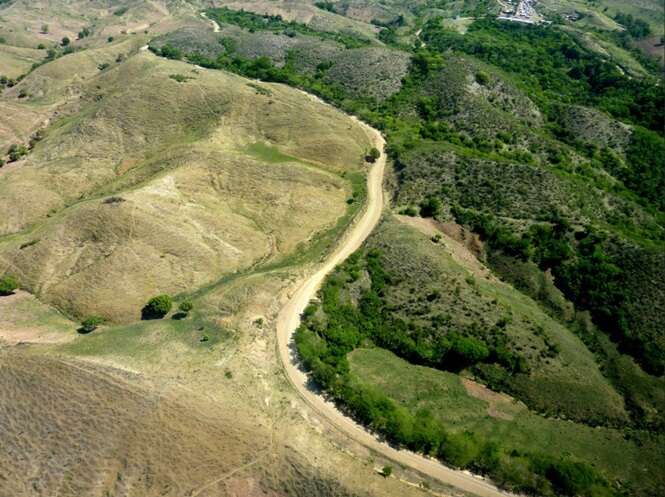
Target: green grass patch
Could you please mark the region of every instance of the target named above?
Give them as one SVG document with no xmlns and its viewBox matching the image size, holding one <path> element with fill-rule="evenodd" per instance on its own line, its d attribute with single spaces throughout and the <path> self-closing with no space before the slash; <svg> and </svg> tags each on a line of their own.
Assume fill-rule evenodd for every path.
<svg viewBox="0 0 665 497">
<path fill-rule="evenodd" d="M 194 352 L 198 350 L 209 350 L 223 342 L 230 336 L 229 332 L 217 326 L 204 318 L 194 317 L 180 320 L 168 318 L 159 320 L 141 321 L 127 325 L 103 327 L 90 334 L 80 336 L 74 341 L 63 346 L 62 351 L 76 355 L 97 357 L 110 356 L 116 356 L 151 362 L 159 360 L 163 351 L 167 351 L 175 346 L 188 348 Z"/>
<path fill-rule="evenodd" d="M 548 419 L 531 412 L 522 404 L 507 399 L 487 401 L 471 396 L 463 385 L 458 375 L 426 367 L 412 365 L 384 349 L 356 349 L 349 356 L 352 380 L 360 385 L 378 388 L 390 398 L 414 413 L 421 409 L 430 410 L 451 432 L 462 433 L 470 430 L 484 439 L 493 441 L 510 450 L 529 451 L 536 449 L 556 457 L 565 454 L 587 461 L 612 479 L 628 480 L 641 487 L 641 493 L 665 483 L 659 470 L 665 463 L 665 453 L 662 448 L 665 438 L 657 436 L 632 439 L 625 437 L 622 431 L 604 428 L 594 428 L 581 424 L 558 419 Z M 645 473 L 651 474 L 651 478 L 644 478 Z"/>
<path fill-rule="evenodd" d="M 253 157 L 264 162 L 271 163 L 300 162 L 297 158 L 283 153 L 276 147 L 261 142 L 257 142 L 247 146 L 244 150 L 244 152 Z"/>
</svg>

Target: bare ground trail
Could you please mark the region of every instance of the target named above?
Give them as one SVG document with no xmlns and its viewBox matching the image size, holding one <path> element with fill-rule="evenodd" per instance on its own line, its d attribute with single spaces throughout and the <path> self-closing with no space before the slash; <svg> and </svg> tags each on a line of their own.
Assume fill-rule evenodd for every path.
<svg viewBox="0 0 665 497">
<path fill-rule="evenodd" d="M 211 22 L 213 29 L 214 32 L 216 33 L 220 32 L 220 27 L 218 23 L 215 20 L 208 18 L 205 12 L 201 12 L 201 17 Z"/>
<path fill-rule="evenodd" d="M 338 265 L 359 248 L 379 222 L 384 205 L 383 179 L 386 160 L 384 147 L 386 142 L 378 131 L 366 125 L 363 125 L 371 140 L 381 152 L 381 156 L 371 168 L 367 180 L 367 203 L 365 211 L 351 228 L 336 250 L 329 256 L 316 272 L 303 281 L 280 311 L 276 320 L 278 351 L 280 359 L 290 382 L 310 407 L 334 426 L 355 441 L 401 465 L 408 467 L 439 481 L 480 497 L 504 497 L 511 495 L 498 489 L 491 483 L 469 473 L 451 469 L 434 460 L 406 450 L 397 450 L 381 440 L 338 410 L 335 405 L 311 390 L 308 385 L 308 377 L 299 367 L 299 362 L 293 346 L 293 335 L 300 322 L 300 317 L 305 308 L 316 295 L 326 276 Z"/>
</svg>

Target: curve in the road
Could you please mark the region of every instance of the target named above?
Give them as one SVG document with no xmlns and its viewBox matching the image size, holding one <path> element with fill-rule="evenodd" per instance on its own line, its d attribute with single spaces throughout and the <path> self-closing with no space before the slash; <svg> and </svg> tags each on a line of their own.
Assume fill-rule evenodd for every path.
<svg viewBox="0 0 665 497">
<path fill-rule="evenodd" d="M 408 467 L 437 480 L 481 497 L 505 497 L 511 495 L 498 489 L 488 482 L 469 473 L 451 469 L 437 461 L 409 451 L 396 449 L 378 439 L 364 428 L 338 410 L 335 405 L 311 390 L 308 386 L 308 376 L 298 367 L 298 359 L 292 346 L 293 335 L 300 322 L 301 315 L 305 308 L 316 295 L 326 276 L 338 265 L 359 248 L 380 220 L 384 204 L 383 178 L 386 161 L 383 138 L 377 130 L 361 123 L 374 144 L 381 152 L 381 156 L 371 168 L 367 178 L 367 203 L 365 211 L 351 228 L 336 250 L 329 256 L 317 271 L 302 282 L 279 313 L 276 324 L 279 356 L 288 378 L 291 383 L 308 405 L 338 429 L 357 442 L 403 466 Z"/>
</svg>

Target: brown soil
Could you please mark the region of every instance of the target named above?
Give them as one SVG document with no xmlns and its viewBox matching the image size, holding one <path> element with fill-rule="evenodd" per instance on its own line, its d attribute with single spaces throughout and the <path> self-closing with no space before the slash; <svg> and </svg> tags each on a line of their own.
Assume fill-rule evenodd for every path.
<svg viewBox="0 0 665 497">
<path fill-rule="evenodd" d="M 491 272 L 482 262 L 483 246 L 478 236 L 468 231 L 461 226 L 453 222 L 443 223 L 427 218 L 423 218 L 400 215 L 394 216 L 400 221 L 416 229 L 422 233 L 430 237 L 438 235 L 441 237 L 441 242 L 446 248 L 454 260 L 459 264 L 468 269 L 476 276 L 488 279 L 495 279 Z"/>
<path fill-rule="evenodd" d="M 500 419 L 513 420 L 517 404 L 513 398 L 506 394 L 494 392 L 483 385 L 467 378 L 462 378 L 461 381 L 468 393 L 472 396 L 488 403 L 487 414 L 492 417 Z"/>
</svg>

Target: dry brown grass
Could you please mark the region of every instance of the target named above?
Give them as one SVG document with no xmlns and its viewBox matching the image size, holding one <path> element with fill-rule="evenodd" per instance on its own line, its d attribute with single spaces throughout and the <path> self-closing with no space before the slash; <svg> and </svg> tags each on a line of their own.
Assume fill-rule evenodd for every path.
<svg viewBox="0 0 665 497">
<path fill-rule="evenodd" d="M 92 495 L 187 495 L 217 476 L 231 473 L 234 469 L 241 468 L 270 448 L 270 437 L 255 436 L 266 428 L 236 416 L 218 404 L 213 408 L 190 394 L 185 404 L 173 396 L 149 389 L 138 379 L 120 372 L 62 359 L 39 357 L 10 352 L 0 352 L 0 403 L 0 421 L 2 425 L 0 459 L 0 488 L 3 495 L 77 496 Z"/>
<path fill-rule="evenodd" d="M 17 233 L 0 246 L 2 264 L 41 298 L 76 315 L 98 314 L 115 321 L 137 320 L 142 305 L 152 294 L 186 292 L 263 261 L 289 254 L 315 234 L 332 226 L 345 212 L 351 186 L 339 174 L 359 170 L 368 142 L 361 128 L 343 114 L 282 85 L 270 85 L 270 95 L 258 95 L 245 79 L 218 71 L 198 69 L 184 63 L 164 60 L 142 51 L 118 66 L 79 83 L 80 100 L 70 108 L 70 116 L 55 121 L 27 159 L 0 172 L 0 206 L 5 213 L 0 225 L 5 234 Z M 47 73 L 65 85 L 60 60 L 29 76 L 26 86 Z M 278 162 L 246 151 L 254 142 L 291 157 Z M 186 83 L 177 83 L 168 75 L 182 73 L 194 77 Z M 105 202 L 110 195 L 123 201 Z"/>
</svg>

